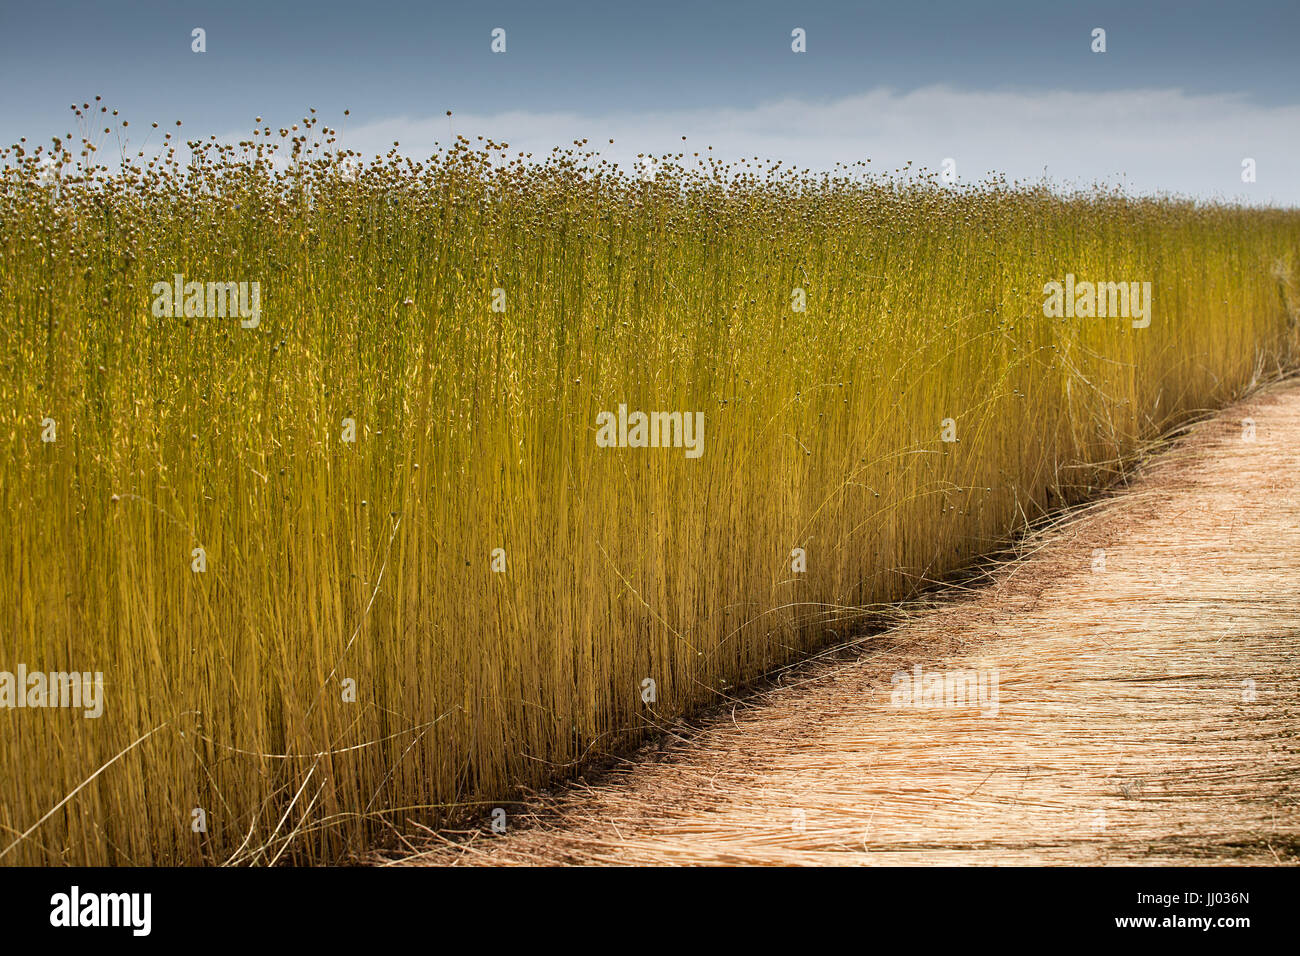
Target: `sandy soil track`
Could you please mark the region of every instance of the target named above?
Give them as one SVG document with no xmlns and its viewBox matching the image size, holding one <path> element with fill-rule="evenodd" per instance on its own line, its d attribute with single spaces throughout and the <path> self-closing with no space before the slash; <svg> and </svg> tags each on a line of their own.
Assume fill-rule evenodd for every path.
<svg viewBox="0 0 1300 956">
<path fill-rule="evenodd" d="M 854 643 L 786 675 L 785 681 L 672 741 L 648 748 L 597 780 L 534 796 L 522 813 L 511 811 L 508 834 L 431 841 L 427 851 L 390 862 L 412 864 L 1066 864 L 1297 863 L 1300 848 L 1300 385 L 1263 392 L 1198 427 L 1149 465 L 1126 491 L 1071 514 L 1027 540 L 1021 557 L 996 570 L 989 585 L 947 596 L 890 632 Z M 995 715 L 989 697 L 963 706 L 923 709 L 895 705 L 895 673 L 971 671 L 998 689 Z M 1254 441 L 1248 440 L 1244 418 L 1255 420 Z"/>
</svg>

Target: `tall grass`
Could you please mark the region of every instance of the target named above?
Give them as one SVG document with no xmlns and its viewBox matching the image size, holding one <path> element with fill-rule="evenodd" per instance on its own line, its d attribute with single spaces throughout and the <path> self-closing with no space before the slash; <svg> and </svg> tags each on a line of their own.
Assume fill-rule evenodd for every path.
<svg viewBox="0 0 1300 956">
<path fill-rule="evenodd" d="M 518 787 L 553 778 L 860 624 L 872 607 L 905 597 L 1002 542 L 1032 518 L 1108 483 L 1145 441 L 1296 359 L 1289 273 L 1300 249 L 1300 213 L 1093 194 L 1066 196 L 994 182 L 957 190 L 923 177 L 876 179 L 855 168 L 824 176 L 686 155 L 665 158 L 653 182 L 625 175 L 579 145 L 540 159 L 461 141 L 419 164 L 395 154 L 361 167 L 309 116 L 298 131 L 262 130 L 239 147 L 197 143 L 183 169 L 177 151 L 102 165 L 89 145 L 6 149 L 0 203 L 0 669 L 103 671 L 106 703 L 99 720 L 68 710 L 0 710 L 0 864 L 153 864 L 335 860 L 413 822 L 484 816 Z M 1115 318 L 1045 319 L 1043 284 L 1072 273 L 1081 279 L 1153 283 L 1150 327 Z M 261 325 L 244 329 L 237 318 L 154 318 L 151 287 L 178 273 L 193 281 L 260 281 Z M 618 408 L 704 412 L 704 450 L 596 447 L 596 416 Z M 356 443 L 342 441 L 343 419 L 356 420 Z M 791 571 L 794 548 L 806 552 L 806 572 Z"/>
</svg>

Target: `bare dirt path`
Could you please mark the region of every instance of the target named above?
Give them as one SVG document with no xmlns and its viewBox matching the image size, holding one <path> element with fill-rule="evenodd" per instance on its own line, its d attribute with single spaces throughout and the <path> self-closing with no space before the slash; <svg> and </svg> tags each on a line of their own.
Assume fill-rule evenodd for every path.
<svg viewBox="0 0 1300 956">
<path fill-rule="evenodd" d="M 789 674 L 789 680 L 707 723 L 689 737 L 641 754 L 591 784 L 580 783 L 534 797 L 523 813 L 511 812 L 507 835 L 432 842 L 427 852 L 391 862 L 453 864 L 1082 864 L 1297 863 L 1300 855 L 1300 388 L 1294 384 L 1258 394 L 1198 427 L 1149 465 L 1124 493 L 1075 512 L 1029 539 L 1022 557 L 997 570 L 990 585 L 948 597 L 903 625 Z M 918 664 L 923 677 L 949 677 L 953 707 L 901 707 L 899 671 L 914 676 Z M 983 684 L 961 685 L 961 671 Z"/>
</svg>

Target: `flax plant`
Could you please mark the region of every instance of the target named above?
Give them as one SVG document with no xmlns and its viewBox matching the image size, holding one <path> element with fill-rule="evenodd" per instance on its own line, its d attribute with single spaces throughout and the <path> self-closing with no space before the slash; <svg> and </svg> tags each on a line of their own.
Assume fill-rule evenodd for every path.
<svg viewBox="0 0 1300 956">
<path fill-rule="evenodd" d="M 166 138 L 156 157 L 109 152 L 92 137 L 0 152 L 0 671 L 102 671 L 106 688 L 102 718 L 67 709 L 0 709 L 0 864 L 251 864 L 333 862 L 411 827 L 480 822 L 524 787 L 556 780 L 854 629 L 1012 539 L 1033 520 L 1115 482 L 1148 442 L 1295 364 L 1300 213 L 1093 192 L 1068 195 L 994 181 L 957 189 L 928 176 L 874 177 L 864 164 L 820 174 L 688 154 L 661 157 L 653 181 L 619 169 L 582 143 L 540 157 L 460 139 L 419 163 L 393 152 L 365 163 L 310 114 L 292 131 L 260 127 L 239 145 Z M 1070 273 L 1081 279 L 1152 282 L 1151 321 L 1045 318 L 1043 286 Z M 705 413 L 704 451 L 596 447 L 596 416 L 619 407 Z M 179 273 L 188 281 L 260 282 L 261 323 L 245 329 L 237 317 L 156 317 L 152 288 Z"/>
</svg>

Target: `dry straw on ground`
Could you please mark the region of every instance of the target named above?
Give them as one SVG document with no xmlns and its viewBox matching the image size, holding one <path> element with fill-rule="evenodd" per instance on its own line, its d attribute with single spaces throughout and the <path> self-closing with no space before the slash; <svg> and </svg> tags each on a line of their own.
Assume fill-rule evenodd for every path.
<svg viewBox="0 0 1300 956">
<path fill-rule="evenodd" d="M 422 852 L 397 859 L 406 863 L 832 864 L 1275 864 L 1300 862 L 1300 589 L 1300 385 L 1260 395 L 1197 428 L 1120 495 L 1068 515 L 1026 539 L 1021 556 L 997 568 L 982 588 L 948 594 L 895 630 L 839 648 L 832 658 L 789 673 L 786 681 L 654 753 L 625 763 L 599 782 L 535 797 L 512 815 L 505 837 L 484 832 L 422 841 Z M 918 663 L 937 671 L 997 666 L 1002 679 L 998 715 L 982 717 L 976 709 L 916 710 L 891 706 L 891 676 Z M 1242 418 L 1256 422 L 1256 441 L 1244 441 Z"/>
</svg>

